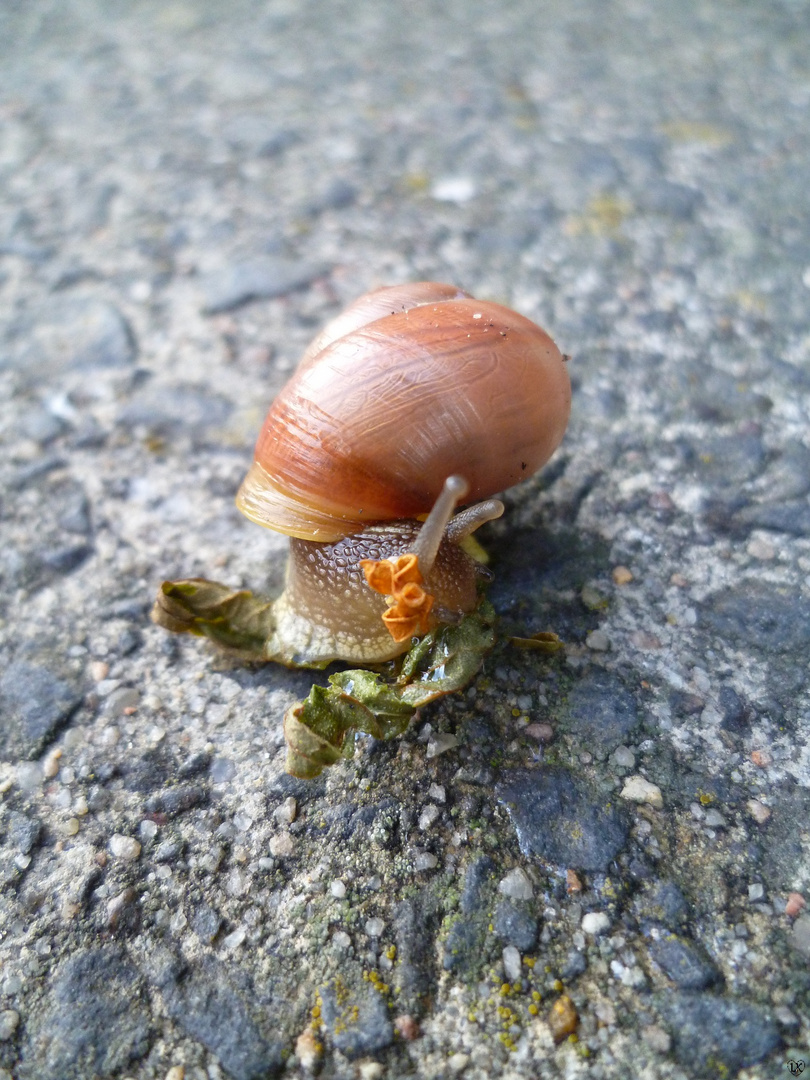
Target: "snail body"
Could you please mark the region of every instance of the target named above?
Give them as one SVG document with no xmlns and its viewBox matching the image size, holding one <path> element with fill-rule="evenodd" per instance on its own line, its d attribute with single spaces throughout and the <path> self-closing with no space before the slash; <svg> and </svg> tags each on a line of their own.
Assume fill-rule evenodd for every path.
<svg viewBox="0 0 810 1080">
<path fill-rule="evenodd" d="M 325 327 L 308 348 L 296 372 L 272 403 L 257 441 L 253 463 L 237 495 L 237 506 L 250 520 L 291 537 L 285 589 L 272 606 L 200 579 L 164 583 L 152 619 L 170 630 L 207 635 L 225 647 L 256 655 L 292 666 L 324 667 L 334 659 L 363 664 L 379 664 L 405 653 L 415 639 L 444 624 L 457 623 L 477 608 L 481 581 L 490 574 L 465 548 L 466 537 L 505 509 L 494 495 L 532 475 L 547 461 L 563 437 L 570 408 L 570 385 L 563 357 L 545 330 L 500 304 L 479 301 L 451 285 L 423 282 L 375 290 L 359 299 Z"/>
</svg>

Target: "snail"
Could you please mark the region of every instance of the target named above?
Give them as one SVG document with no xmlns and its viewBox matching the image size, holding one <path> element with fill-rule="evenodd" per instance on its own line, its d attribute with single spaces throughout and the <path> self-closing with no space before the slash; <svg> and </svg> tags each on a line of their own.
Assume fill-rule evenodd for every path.
<svg viewBox="0 0 810 1080">
<path fill-rule="evenodd" d="M 263 657 L 294 666 L 322 667 L 334 660 L 377 665 L 407 652 L 414 640 L 440 625 L 456 623 L 476 608 L 485 567 L 466 551 L 466 539 L 484 523 L 503 514 L 503 504 L 493 496 L 537 472 L 562 440 L 570 409 L 570 385 L 563 357 L 547 333 L 528 319 L 496 303 L 479 301 L 452 285 L 426 282 L 378 289 L 360 298 L 322 330 L 306 351 L 295 373 L 270 407 L 256 445 L 254 461 L 237 495 L 237 507 L 251 520 L 291 537 L 285 591 L 271 606 L 262 608 Z M 180 611 L 166 582 L 152 618 L 169 629 L 209 634 Z"/>
</svg>

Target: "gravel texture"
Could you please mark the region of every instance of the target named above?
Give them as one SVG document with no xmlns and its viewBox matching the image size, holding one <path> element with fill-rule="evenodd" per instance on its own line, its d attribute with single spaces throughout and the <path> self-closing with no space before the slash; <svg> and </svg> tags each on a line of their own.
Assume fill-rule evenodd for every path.
<svg viewBox="0 0 810 1080">
<path fill-rule="evenodd" d="M 0 9 L 0 531 L 0 1080 L 221 1080 L 488 1077 L 674 1080 L 785 1075 L 789 1060 L 810 1062 L 810 829 L 810 268 L 808 0 L 755 3 L 446 0 L 443 4 L 264 0 L 32 0 Z M 574 406 L 565 444 L 540 477 L 507 494 L 507 515 L 487 529 L 501 639 L 469 691 L 424 710 L 400 741 L 359 741 L 355 755 L 312 783 L 285 776 L 281 714 L 313 681 L 306 673 L 234 666 L 192 639 L 171 639 L 147 621 L 161 579 L 201 575 L 271 591 L 282 583 L 286 542 L 240 518 L 232 503 L 266 407 L 320 325 L 367 288 L 419 278 L 453 282 L 539 320 L 571 358 Z M 508 637 L 556 631 L 567 647 L 554 657 L 513 648 Z"/>
</svg>

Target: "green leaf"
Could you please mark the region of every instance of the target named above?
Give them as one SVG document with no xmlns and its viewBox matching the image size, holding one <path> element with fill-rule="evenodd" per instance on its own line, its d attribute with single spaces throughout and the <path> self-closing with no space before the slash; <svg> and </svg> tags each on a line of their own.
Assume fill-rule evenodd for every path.
<svg viewBox="0 0 810 1080">
<path fill-rule="evenodd" d="M 307 699 L 290 709 L 285 716 L 285 736 L 288 742 L 287 771 L 298 777 L 313 778 L 352 748 L 354 733 L 363 732 L 379 739 L 390 739 L 404 733 L 416 709 L 440 696 L 459 690 L 471 681 L 494 642 L 494 612 L 489 604 L 483 602 L 476 612 L 466 617 L 459 625 L 442 627 L 418 641 L 404 658 L 397 681 L 387 681 L 378 673 L 360 669 L 341 672 L 330 676 L 328 688 L 313 686 Z"/>
<path fill-rule="evenodd" d="M 151 613 L 152 621 L 169 631 L 207 637 L 218 646 L 247 660 L 266 660 L 265 645 L 275 626 L 272 602 L 244 590 L 234 590 L 222 584 L 200 578 L 163 582 Z"/>
</svg>

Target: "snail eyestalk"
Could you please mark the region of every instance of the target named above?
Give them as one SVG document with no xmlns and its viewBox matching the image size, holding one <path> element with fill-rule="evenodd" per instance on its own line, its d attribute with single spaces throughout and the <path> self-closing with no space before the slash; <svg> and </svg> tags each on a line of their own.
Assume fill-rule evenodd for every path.
<svg viewBox="0 0 810 1080">
<path fill-rule="evenodd" d="M 437 499 L 422 526 L 414 544 L 414 554 L 418 557 L 420 571 L 426 578 L 430 574 L 433 568 L 440 545 L 457 504 L 469 492 L 469 484 L 463 477 L 455 475 L 447 478 Z"/>
<path fill-rule="evenodd" d="M 439 549 L 457 502 L 467 494 L 470 487 L 464 478 L 456 475 L 447 478 L 437 499 L 415 540 L 412 552 L 384 560 L 361 560 L 360 565 L 371 588 L 389 598 L 389 606 L 382 616 L 382 620 L 395 642 L 399 643 L 410 637 L 426 634 L 430 628 L 429 615 L 435 598 L 424 590 L 423 583 L 433 568 Z"/>
<path fill-rule="evenodd" d="M 459 544 L 486 523 L 501 517 L 505 508 L 503 502 L 497 499 L 491 499 L 471 506 L 462 511 L 449 522 L 445 532 L 446 539 L 455 544 Z"/>
</svg>

